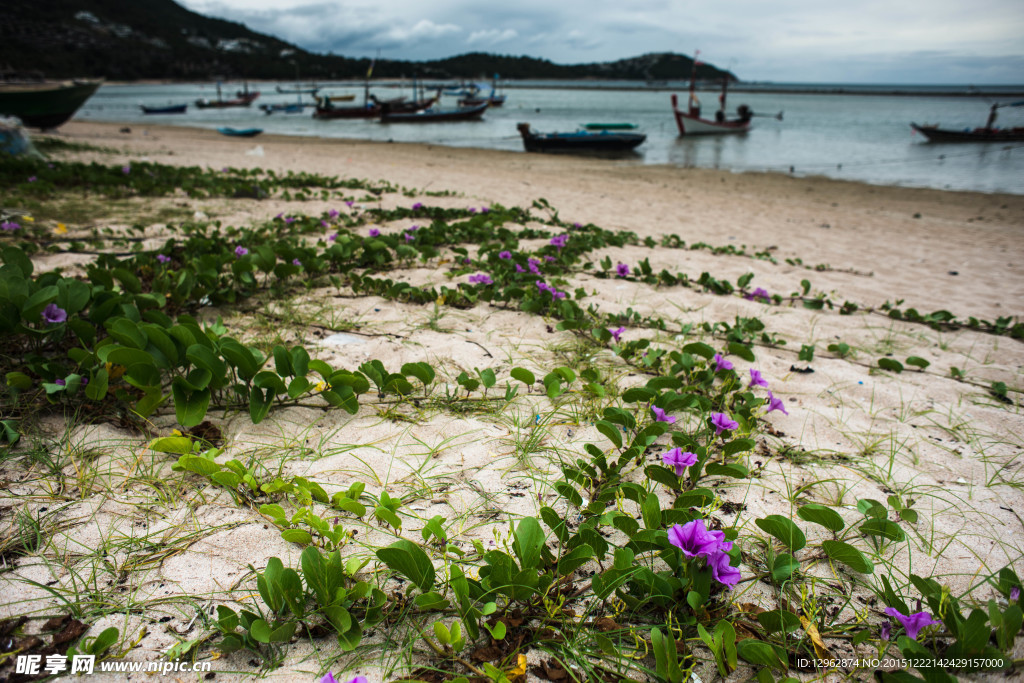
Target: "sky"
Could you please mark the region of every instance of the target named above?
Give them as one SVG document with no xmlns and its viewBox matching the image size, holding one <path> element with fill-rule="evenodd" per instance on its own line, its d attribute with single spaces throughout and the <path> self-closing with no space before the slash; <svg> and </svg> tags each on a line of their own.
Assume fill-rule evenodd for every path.
<svg viewBox="0 0 1024 683">
<path fill-rule="evenodd" d="M 1024 0 L 725 0 L 717 2 L 686 0 L 521 0 L 504 3 L 455 0 L 178 0 L 184 7 L 206 15 L 244 23 L 253 30 L 275 36 L 313 52 L 365 57 L 415 61 L 443 58 L 475 51 L 542 58 L 561 64 L 611 61 L 653 52 L 674 52 L 691 55 L 699 48 L 702 60 L 731 71 L 742 80 L 796 83 L 973 84 L 1024 84 Z"/>
</svg>

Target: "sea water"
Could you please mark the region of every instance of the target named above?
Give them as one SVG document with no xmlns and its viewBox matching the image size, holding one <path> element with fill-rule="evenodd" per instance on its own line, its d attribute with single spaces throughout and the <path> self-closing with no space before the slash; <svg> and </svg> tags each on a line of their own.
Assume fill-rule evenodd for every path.
<svg viewBox="0 0 1024 683">
<path fill-rule="evenodd" d="M 570 132 L 589 122 L 631 122 L 648 138 L 626 162 L 723 169 L 737 172 L 760 171 L 822 176 L 878 184 L 1024 194 L 1024 143 L 930 143 L 911 130 L 910 123 L 938 123 L 949 129 L 973 128 L 984 124 L 993 99 L 962 96 L 949 87 L 949 95 L 922 95 L 912 86 L 900 94 L 865 94 L 880 89 L 866 86 L 786 86 L 784 93 L 759 91 L 729 92 L 726 105 L 731 115 L 739 104 L 748 104 L 757 115 L 747 135 L 679 137 L 669 99 L 674 91 L 684 104 L 688 95 L 682 82 L 678 90 L 604 87 L 581 88 L 534 84 L 503 89 L 508 99 L 503 107 L 489 109 L 480 121 L 421 124 L 383 124 L 375 120 L 316 120 L 309 107 L 301 114 L 264 114 L 257 105 L 296 102 L 299 96 L 276 93 L 274 82 L 249 85 L 263 92 L 251 108 L 197 109 L 192 102 L 200 98 L 216 99 L 216 87 L 211 84 L 139 85 L 105 85 L 77 112 L 76 119 L 144 125 L 148 123 L 209 128 L 228 126 L 239 128 L 258 127 L 275 134 L 422 143 L 523 152 L 523 145 L 515 124 L 526 121 L 537 132 Z M 189 108 L 185 115 L 143 115 L 138 105 L 161 106 L 188 102 Z M 999 109 L 998 126 L 1024 126 L 1024 107 Z M 321 94 L 355 94 L 357 103 L 363 100 L 363 86 L 353 84 L 325 87 Z M 711 117 L 718 106 L 718 91 L 699 92 L 705 114 Z M 413 94 L 411 89 L 375 85 L 371 90 L 382 98 Z M 224 98 L 232 98 L 240 83 L 223 84 Z M 440 106 L 456 107 L 455 97 L 447 96 Z M 1008 94 L 1002 101 L 1022 98 Z"/>
</svg>

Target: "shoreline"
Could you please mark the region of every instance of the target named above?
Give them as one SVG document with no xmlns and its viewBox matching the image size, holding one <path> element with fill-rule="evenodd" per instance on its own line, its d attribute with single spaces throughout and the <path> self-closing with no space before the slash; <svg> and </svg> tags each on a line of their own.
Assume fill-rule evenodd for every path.
<svg viewBox="0 0 1024 683">
<path fill-rule="evenodd" d="M 975 86 L 970 84 L 945 86 L 927 85 L 915 86 L 904 84 L 893 85 L 879 84 L 800 84 L 796 83 L 778 84 L 767 82 L 741 82 L 729 84 L 729 91 L 735 93 L 751 93 L 809 95 L 833 94 L 840 95 L 905 96 L 975 98 L 1006 97 L 1024 97 L 1024 85 L 992 85 Z M 555 79 L 524 79 L 501 81 L 498 89 L 546 89 L 607 90 L 667 92 L 688 90 L 690 80 L 684 79 L 652 85 L 637 81 L 634 85 L 624 81 L 615 81 L 613 85 L 601 85 L 602 81 L 587 79 L 576 81 L 562 81 Z M 188 79 L 143 79 L 135 81 L 106 81 L 107 86 L 212 84 L 219 81 L 215 79 L 204 80 Z M 357 79 L 342 79 L 320 82 L 306 81 L 301 85 L 314 84 L 323 89 L 338 87 L 363 87 L 366 81 Z M 392 88 L 408 87 L 412 79 L 373 79 L 372 87 Z M 273 79 L 233 79 L 222 83 L 247 83 L 259 85 L 281 85 L 293 82 Z M 698 92 L 720 92 L 721 84 L 706 82 L 697 85 Z M 444 87 L 457 87 L 462 81 L 453 80 Z M 965 91 L 942 90 L 943 87 L 961 88 Z M 914 90 L 915 87 L 935 89 Z"/>
</svg>

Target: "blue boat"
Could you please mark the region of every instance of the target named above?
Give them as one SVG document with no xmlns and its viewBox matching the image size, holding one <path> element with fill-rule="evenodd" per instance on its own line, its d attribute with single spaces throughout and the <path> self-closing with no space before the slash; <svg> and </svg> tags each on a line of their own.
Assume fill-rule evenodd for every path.
<svg viewBox="0 0 1024 683">
<path fill-rule="evenodd" d="M 223 135 L 235 137 L 253 137 L 262 133 L 264 129 L 254 128 L 238 129 L 230 127 L 220 127 L 216 129 Z"/>
</svg>

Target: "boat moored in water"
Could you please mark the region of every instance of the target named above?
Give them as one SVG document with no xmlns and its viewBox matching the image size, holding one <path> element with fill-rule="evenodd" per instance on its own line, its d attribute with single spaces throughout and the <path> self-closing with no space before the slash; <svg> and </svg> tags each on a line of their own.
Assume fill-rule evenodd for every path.
<svg viewBox="0 0 1024 683">
<path fill-rule="evenodd" d="M 604 152 L 619 152 L 633 150 L 646 140 L 646 135 L 638 133 L 614 132 L 606 130 L 598 132 L 584 130 L 567 133 L 536 133 L 531 130 L 529 123 L 518 123 L 517 128 L 523 138 L 524 148 L 528 152 L 567 151 Z"/>
<path fill-rule="evenodd" d="M 941 128 L 937 125 L 918 124 L 914 123 L 910 124 L 913 130 L 925 136 L 929 142 L 999 142 L 1024 141 L 1024 127 L 999 128 L 994 126 L 998 113 L 998 109 L 1004 107 L 1024 107 L 1024 100 L 1010 103 L 995 103 L 991 106 L 990 113 L 984 127 L 960 129 Z"/>
</svg>

